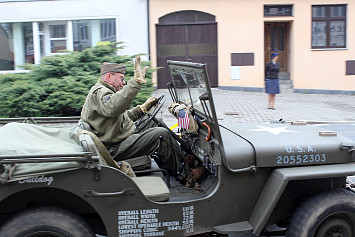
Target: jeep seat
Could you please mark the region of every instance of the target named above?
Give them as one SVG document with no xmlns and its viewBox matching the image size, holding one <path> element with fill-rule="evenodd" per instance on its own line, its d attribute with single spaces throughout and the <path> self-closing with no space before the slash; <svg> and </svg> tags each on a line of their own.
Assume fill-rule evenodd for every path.
<svg viewBox="0 0 355 237">
<path fill-rule="evenodd" d="M 128 160 L 123 160 L 129 163 L 134 171 L 138 171 L 145 170 L 149 169 L 151 166 L 151 160 L 149 156 L 148 155 L 144 155 L 142 156 L 131 158 Z M 80 128 L 78 129 L 85 130 L 91 132 L 93 132 L 89 123 L 86 122 L 82 119 L 80 119 L 77 126 Z M 95 138 L 93 138 L 94 140 L 95 142 Z M 105 149 L 105 150 L 107 149 L 103 148 L 101 149 Z"/>
<path fill-rule="evenodd" d="M 170 192 L 167 186 L 161 177 L 155 176 L 143 176 L 141 177 L 130 177 L 135 183 L 141 191 L 145 197 L 153 201 L 161 202 L 168 201 L 170 197 Z M 114 161 L 107 151 L 106 156 L 107 157 L 103 157 L 96 145 L 92 136 L 96 136 L 92 133 L 79 133 L 79 137 L 82 145 L 85 151 L 89 151 L 94 155 L 100 156 L 104 164 L 112 164 Z M 102 150 L 105 148 L 101 146 Z M 118 167 L 112 166 L 116 169 Z M 108 161 L 111 159 L 113 161 Z M 97 137 L 94 139 L 98 139 Z"/>
</svg>

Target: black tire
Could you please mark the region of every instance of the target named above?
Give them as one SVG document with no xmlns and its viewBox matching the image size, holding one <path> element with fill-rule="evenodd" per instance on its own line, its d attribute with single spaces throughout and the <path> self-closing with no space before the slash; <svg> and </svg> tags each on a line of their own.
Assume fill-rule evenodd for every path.
<svg viewBox="0 0 355 237">
<path fill-rule="evenodd" d="M 0 230 L 0 236 L 17 237 L 92 237 L 96 236 L 95 235 L 89 226 L 78 216 L 68 211 L 62 209 L 49 207 L 42 207 L 40 208 L 32 209 L 18 214 L 5 223 Z"/>
<path fill-rule="evenodd" d="M 333 190 L 313 197 L 301 205 L 294 214 L 287 229 L 286 236 L 289 237 L 334 237 L 332 236 L 341 237 L 355 237 L 355 194 L 346 190 Z"/>
</svg>

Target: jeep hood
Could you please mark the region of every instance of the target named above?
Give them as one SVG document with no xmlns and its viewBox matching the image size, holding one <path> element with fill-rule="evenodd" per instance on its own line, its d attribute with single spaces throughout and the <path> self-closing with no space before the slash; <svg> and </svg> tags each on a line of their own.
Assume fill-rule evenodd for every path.
<svg viewBox="0 0 355 237">
<path fill-rule="evenodd" d="M 226 155 L 227 165 L 232 169 L 237 169 L 249 166 L 253 164 L 259 167 L 270 167 L 281 166 L 279 167 L 327 164 L 342 163 L 350 162 L 351 158 L 351 154 L 348 147 L 355 146 L 355 142 L 348 138 L 334 132 L 328 132 L 316 126 L 304 125 L 272 124 L 228 124 L 220 123 L 220 128 L 221 136 Z"/>
</svg>

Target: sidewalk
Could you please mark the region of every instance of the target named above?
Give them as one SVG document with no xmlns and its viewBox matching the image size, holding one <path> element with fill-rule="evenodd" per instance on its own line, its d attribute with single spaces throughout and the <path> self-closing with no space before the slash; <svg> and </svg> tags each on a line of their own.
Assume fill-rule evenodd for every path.
<svg viewBox="0 0 355 237">
<path fill-rule="evenodd" d="M 355 121 L 355 96 L 347 95 L 310 94 L 305 94 L 289 92 L 282 92 L 276 96 L 275 110 L 267 109 L 267 94 L 260 92 L 249 92 L 224 90 L 213 88 L 212 93 L 219 121 L 227 122 L 231 121 L 238 122 L 259 122 L 263 123 L 281 119 L 288 121 L 324 121 L 328 122 L 351 121 Z M 176 123 L 176 119 L 166 110 L 172 101 L 169 93 L 167 89 L 159 89 L 153 92 L 153 96 L 167 95 L 167 99 L 158 117 L 162 117 L 168 126 Z"/>
</svg>

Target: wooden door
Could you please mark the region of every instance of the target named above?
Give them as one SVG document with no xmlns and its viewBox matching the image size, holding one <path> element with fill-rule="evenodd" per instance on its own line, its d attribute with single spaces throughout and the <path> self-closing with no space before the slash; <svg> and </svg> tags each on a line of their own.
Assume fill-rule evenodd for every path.
<svg viewBox="0 0 355 237">
<path fill-rule="evenodd" d="M 264 49 L 265 51 L 264 55 L 265 59 L 265 63 L 270 61 L 270 56 L 272 52 L 278 52 L 279 54 L 280 72 L 288 72 L 289 66 L 289 22 L 266 22 L 265 25 L 265 41 L 264 39 L 265 45 Z"/>
<path fill-rule="evenodd" d="M 160 89 L 167 88 L 167 83 L 171 80 L 171 76 L 167 64 L 167 60 L 184 61 L 186 60 L 185 54 L 186 56 L 185 31 L 185 25 L 157 25 L 156 30 L 157 38 L 156 36 L 157 42 L 157 64 L 158 68 L 157 76 L 158 88 Z"/>
<path fill-rule="evenodd" d="M 167 88 L 167 83 L 171 80 L 167 62 L 167 60 L 188 61 L 207 64 L 207 68 L 210 80 L 211 87 L 218 87 L 217 49 L 217 23 L 206 23 L 202 24 L 185 24 L 163 25 L 156 25 L 157 53 L 157 66 L 160 67 L 157 74 L 158 78 L 158 88 Z"/>
</svg>

